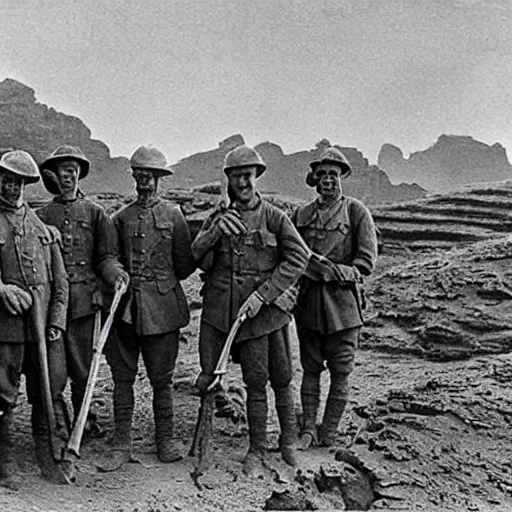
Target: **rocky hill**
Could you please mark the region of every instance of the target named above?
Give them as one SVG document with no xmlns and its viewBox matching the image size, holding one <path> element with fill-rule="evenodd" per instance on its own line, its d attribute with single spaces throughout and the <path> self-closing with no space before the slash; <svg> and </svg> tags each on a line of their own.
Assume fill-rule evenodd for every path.
<svg viewBox="0 0 512 512">
<path fill-rule="evenodd" d="M 445 249 L 502 236 L 512 230 L 512 181 L 492 183 L 482 183 L 467 186 L 446 194 L 430 195 L 419 200 L 380 206 L 372 209 L 373 216 L 381 232 L 386 246 L 390 249 L 417 251 Z"/>
<path fill-rule="evenodd" d="M 315 196 L 314 190 L 307 187 L 304 181 L 311 160 L 319 156 L 323 149 L 331 143 L 324 138 L 314 149 L 285 155 L 279 145 L 269 142 L 255 146 L 268 166 L 268 170 L 259 180 L 259 188 L 265 192 L 308 199 Z M 416 184 L 406 184 L 392 185 L 386 173 L 376 166 L 370 165 L 361 152 L 354 148 L 339 146 L 346 156 L 353 168 L 353 172 L 343 184 L 345 192 L 349 195 L 363 200 L 368 204 L 378 204 L 413 199 L 424 196 L 425 191 Z M 219 182 L 222 166 L 225 154 L 238 145 L 244 143 L 243 136 L 236 134 L 220 142 L 218 148 L 205 152 L 199 153 L 183 159 L 173 166 L 176 172 L 172 183 L 179 187 L 191 187 L 210 182 Z"/>
<path fill-rule="evenodd" d="M 111 159 L 109 147 L 102 142 L 91 138 L 91 131 L 80 119 L 56 111 L 52 108 L 36 101 L 34 90 L 23 84 L 11 79 L 6 79 L 0 83 L 0 147 L 22 149 L 29 151 L 39 163 L 59 145 L 68 144 L 79 146 L 91 161 L 93 165 L 91 174 L 81 182 L 81 187 L 88 192 L 97 192 L 105 190 L 117 191 L 121 193 L 130 193 L 133 188 L 130 175 L 126 171 L 128 167 L 128 159 L 120 157 Z M 45 188 L 40 184 L 26 189 L 29 196 L 45 195 Z"/>
<path fill-rule="evenodd" d="M 393 183 L 416 183 L 430 191 L 446 191 L 467 184 L 482 181 L 500 181 L 512 178 L 512 167 L 508 160 L 505 148 L 498 143 L 489 146 L 468 136 L 441 135 L 435 143 L 426 150 L 413 153 L 406 159 L 399 148 L 391 144 L 384 144 L 379 152 L 378 161 L 378 166 L 387 173 Z"/>
<path fill-rule="evenodd" d="M 47 157 L 54 148 L 62 144 L 79 145 L 93 164 L 93 172 L 80 184 L 86 192 L 116 192 L 129 195 L 133 189 L 130 177 L 127 172 L 128 160 L 122 157 L 111 159 L 109 147 L 102 142 L 91 138 L 91 131 L 80 119 L 64 114 L 36 101 L 34 89 L 12 79 L 5 79 L 0 85 L 0 147 L 27 149 L 39 162 Z M 328 141 L 322 140 L 314 150 L 285 155 L 278 145 L 268 142 L 256 146 L 269 166 L 269 171 L 261 178 L 260 185 L 265 191 L 305 198 L 311 198 L 315 193 L 304 185 L 304 178 L 310 160 L 318 155 Z M 418 185 L 392 185 L 384 171 L 375 166 L 370 166 L 361 153 L 354 148 L 343 148 L 354 169 L 353 174 L 345 183 L 347 193 L 373 204 L 418 198 L 425 193 Z M 234 147 L 244 142 L 242 136 L 236 135 L 222 141 L 217 149 L 196 154 L 182 160 L 175 165 L 176 173 L 171 186 L 184 187 L 200 185 L 219 180 L 220 171 L 225 154 Z M 28 195 L 33 197 L 46 195 L 42 184 L 28 189 Z"/>
</svg>

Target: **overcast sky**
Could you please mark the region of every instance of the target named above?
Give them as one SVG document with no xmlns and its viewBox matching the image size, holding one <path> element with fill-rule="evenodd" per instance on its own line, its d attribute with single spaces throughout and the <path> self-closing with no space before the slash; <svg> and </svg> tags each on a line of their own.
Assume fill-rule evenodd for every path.
<svg viewBox="0 0 512 512">
<path fill-rule="evenodd" d="M 0 7 L 0 79 L 12 77 L 35 89 L 38 101 L 82 119 L 95 137 L 109 144 L 113 155 L 129 155 L 140 144 L 152 143 L 164 151 L 172 163 L 192 153 L 217 147 L 219 140 L 240 132 L 251 145 L 270 140 L 282 146 L 286 153 L 314 147 L 315 142 L 324 137 L 344 146 L 356 146 L 374 163 L 382 143 L 389 142 L 401 147 L 405 154 L 430 147 L 441 133 L 468 135 L 489 144 L 499 142 L 512 151 L 512 0 L 55 0 L 2 0 Z"/>
</svg>

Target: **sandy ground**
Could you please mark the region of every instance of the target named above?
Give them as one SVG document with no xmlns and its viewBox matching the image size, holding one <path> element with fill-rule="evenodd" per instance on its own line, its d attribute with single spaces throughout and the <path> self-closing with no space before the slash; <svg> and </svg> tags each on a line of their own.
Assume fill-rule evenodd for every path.
<svg viewBox="0 0 512 512">
<path fill-rule="evenodd" d="M 29 423 L 29 409 L 23 394 L 16 410 L 16 443 L 20 474 L 23 478 L 22 490 L 16 491 L 0 488 L 0 511 L 63 511 L 142 512 L 173 511 L 262 510 L 271 494 L 292 498 L 290 503 L 300 504 L 302 510 L 344 510 L 351 493 L 339 481 L 347 466 L 335 460 L 336 452 L 352 454 L 359 472 L 354 485 L 371 484 L 370 500 L 365 508 L 373 510 L 439 510 L 512 511 L 512 394 L 509 389 L 512 378 L 512 358 L 506 354 L 476 355 L 468 359 L 437 362 L 411 355 L 364 343 L 357 355 L 350 405 L 343 418 L 336 447 L 332 449 L 317 449 L 299 454 L 300 464 L 296 470 L 286 466 L 275 451 L 269 452 L 267 476 L 252 481 L 241 474 L 241 464 L 248 445 L 246 426 L 218 418 L 214 420 L 211 468 L 200 480 L 200 490 L 189 475 L 194 461 L 186 455 L 193 435 L 199 400 L 193 393 L 192 384 L 198 371 L 197 340 L 199 278 L 195 275 L 185 283 L 192 307 L 192 323 L 183 332 L 175 378 L 176 442 L 185 456 L 182 461 L 166 465 L 158 462 L 153 441 L 154 430 L 151 407 L 151 390 L 142 365 L 136 383 L 136 411 L 134 419 L 134 446 L 141 463 L 130 463 L 113 473 L 100 473 L 96 466 L 108 453 L 113 428 L 112 405 L 112 383 L 108 366 L 103 363 L 95 397 L 107 435 L 103 438 L 86 442 L 77 465 L 77 482 L 71 486 L 55 486 L 41 479 L 35 462 Z M 315 480 L 321 472 L 331 474 L 334 484 L 322 493 Z M 276 447 L 278 432 L 276 415 L 269 417 L 270 447 Z M 233 365 L 226 383 L 239 388 L 241 384 L 239 367 Z M 298 390 L 300 379 L 296 340 L 293 336 L 296 369 L 295 384 Z M 387 324 L 387 336 L 393 336 L 392 326 Z M 324 395 L 329 381 L 326 374 L 323 384 Z"/>
</svg>

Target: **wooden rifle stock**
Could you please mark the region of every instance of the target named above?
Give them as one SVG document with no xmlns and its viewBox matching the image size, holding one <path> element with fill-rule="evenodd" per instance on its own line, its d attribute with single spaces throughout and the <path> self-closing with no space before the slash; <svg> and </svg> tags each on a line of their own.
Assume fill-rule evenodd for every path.
<svg viewBox="0 0 512 512">
<path fill-rule="evenodd" d="M 102 352 L 108 337 L 114 318 L 115 313 L 118 307 L 121 298 L 128 287 L 123 281 L 119 286 L 116 287 L 109 314 L 100 332 L 98 333 L 99 322 L 95 322 L 95 330 L 93 344 L 93 354 L 84 396 L 78 416 L 66 447 L 67 451 L 72 453 L 79 458 L 80 454 L 80 447 L 87 419 L 93 396 L 95 386 L 100 365 Z"/>
<path fill-rule="evenodd" d="M 236 317 L 231 327 L 225 342 L 220 356 L 214 371 L 215 379 L 207 388 L 201 398 L 201 403 L 192 444 L 188 455 L 196 457 L 196 461 L 193 469 L 191 475 L 196 485 L 200 488 L 197 479 L 203 474 L 207 467 L 208 463 L 209 443 L 211 432 L 211 426 L 213 414 L 215 391 L 220 387 L 223 376 L 227 373 L 227 368 L 232 345 L 241 326 L 247 317 L 247 313 L 245 312 Z"/>
<path fill-rule="evenodd" d="M 32 317 L 33 331 L 37 339 L 38 353 L 41 383 L 43 394 L 44 405 L 48 423 L 50 448 L 55 462 L 61 459 L 61 441 L 57 434 L 57 427 L 51 386 L 46 333 L 46 315 L 37 291 L 32 294 L 33 298 L 32 311 L 31 313 Z"/>
</svg>

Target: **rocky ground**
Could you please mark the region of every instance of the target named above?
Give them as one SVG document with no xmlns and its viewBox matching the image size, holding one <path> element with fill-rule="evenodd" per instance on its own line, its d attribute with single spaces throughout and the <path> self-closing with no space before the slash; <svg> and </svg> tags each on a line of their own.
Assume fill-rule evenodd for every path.
<svg viewBox="0 0 512 512">
<path fill-rule="evenodd" d="M 450 245 L 449 249 L 385 246 L 376 274 L 366 285 L 368 323 L 364 329 L 352 379 L 351 402 L 340 427 L 337 445 L 331 449 L 316 449 L 299 455 L 300 465 L 295 470 L 284 465 L 276 451 L 278 431 L 275 413 L 269 418 L 270 446 L 266 476 L 252 481 L 239 472 L 248 442 L 245 422 L 233 424 L 228 419 L 214 418 L 211 467 L 196 485 L 190 476 L 194 460 L 187 456 L 177 464 L 159 464 L 154 447 L 150 387 L 142 367 L 136 382 L 135 451 L 141 462 L 128 464 L 115 473 L 101 473 L 96 466 L 107 456 L 113 425 L 111 397 L 112 383 L 107 365 L 103 364 L 95 398 L 107 433 L 104 438 L 86 441 L 78 465 L 77 483 L 72 486 L 52 486 L 38 476 L 29 428 L 29 410 L 22 395 L 17 410 L 16 444 L 23 487 L 18 492 L 0 488 L 0 511 L 109 511 L 113 512 L 285 510 L 406 510 L 507 511 L 512 509 L 512 354 L 512 321 L 509 314 L 512 295 L 512 239 L 497 232 L 487 240 Z M 185 456 L 192 440 L 199 401 L 191 386 L 198 371 L 197 334 L 200 313 L 199 278 L 195 273 L 185 284 L 192 309 L 192 322 L 183 332 L 175 378 L 176 441 Z M 226 385 L 235 394 L 242 389 L 239 368 L 232 365 Z M 301 372 L 297 357 L 296 338 L 293 334 L 297 390 Z M 326 374 L 323 383 L 324 392 L 329 382 Z M 201 202 L 204 211 L 211 206 Z M 113 196 L 111 206 L 119 204 Z"/>
</svg>

